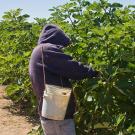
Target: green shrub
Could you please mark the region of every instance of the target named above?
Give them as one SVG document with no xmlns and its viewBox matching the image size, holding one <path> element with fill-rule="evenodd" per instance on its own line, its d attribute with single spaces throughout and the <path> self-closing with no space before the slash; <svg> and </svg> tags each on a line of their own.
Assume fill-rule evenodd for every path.
<svg viewBox="0 0 135 135">
<path fill-rule="evenodd" d="M 28 16 L 27 14 L 21 15 L 21 9 L 15 9 L 17 10 L 12 10 L 8 12 L 7 12 L 3 15 L 3 19 L 0 23 L 0 66 L 1 64 L 0 71 L 0 83 L 3 84 L 8 85 L 7 89 L 7 93 L 10 98 L 17 104 L 20 104 L 20 107 L 24 109 L 25 108 L 27 113 L 33 115 L 36 109 L 36 103 L 35 96 L 33 95 L 30 81 L 29 77 L 28 68 L 30 56 L 33 49 L 36 46 L 38 38 L 39 32 L 40 32 L 44 22 L 45 25 L 46 21 L 45 19 L 40 19 L 36 18 L 37 22 L 35 23 L 31 23 L 27 21 Z"/>
<path fill-rule="evenodd" d="M 135 133 L 135 120 L 133 119 L 135 116 L 135 50 L 135 21 L 134 6 L 124 7 L 118 3 L 114 3 L 112 4 L 102 0 L 100 2 L 96 2 L 90 3 L 89 1 L 81 0 L 73 0 L 68 3 L 62 6 L 57 7 L 52 9 L 52 16 L 49 21 L 56 23 L 62 27 L 72 39 L 73 43 L 71 47 L 67 48 L 65 51 L 71 55 L 76 59 L 84 63 L 92 64 L 93 67 L 101 72 L 101 77 L 93 79 L 86 79 L 80 82 L 74 84 L 74 90 L 77 100 L 78 110 L 75 116 L 77 132 L 77 135 L 102 134 L 112 135 L 121 134 L 126 134 L 130 135 Z"/>
<path fill-rule="evenodd" d="M 80 61 L 85 64 L 91 64 L 93 67 L 101 72 L 101 78 L 86 79 L 78 82 L 73 82 L 74 92 L 76 97 L 78 109 L 75 116 L 77 135 L 102 135 L 131 135 L 135 134 L 135 92 L 135 13 L 134 6 L 123 7 L 120 3 L 109 3 L 103 0 L 91 3 L 85 0 L 70 0 L 70 2 L 62 6 L 51 9 L 51 15 L 48 20 L 36 18 L 36 23 L 30 23 L 26 21 L 28 15 L 20 15 L 21 10 L 19 9 L 14 11 L 6 12 L 3 18 L 4 18 L 0 23 L 0 65 L 1 63 L 0 72 L 0 83 L 5 84 L 10 84 L 7 90 L 8 95 L 16 102 L 21 104 L 25 102 L 26 108 L 29 106 L 31 115 L 34 113 L 36 104 L 33 94 L 31 92 L 31 87 L 28 75 L 28 64 L 30 55 L 34 46 L 35 46 L 42 26 L 48 22 L 58 24 L 68 35 L 72 40 L 72 45 L 65 49 L 65 52 L 74 57 L 74 59 Z"/>
</svg>

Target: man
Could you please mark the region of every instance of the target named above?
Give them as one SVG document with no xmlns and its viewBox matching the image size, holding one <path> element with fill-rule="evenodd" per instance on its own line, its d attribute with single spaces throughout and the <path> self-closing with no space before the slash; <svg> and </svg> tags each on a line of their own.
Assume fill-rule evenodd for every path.
<svg viewBox="0 0 135 135">
<path fill-rule="evenodd" d="M 79 80 L 90 77 L 90 78 L 98 76 L 98 72 L 93 70 L 93 69 L 83 65 L 80 63 L 73 60 L 72 57 L 63 53 L 62 48 L 67 46 L 70 44 L 70 40 L 59 27 L 55 26 L 57 25 L 47 24 L 43 29 L 39 38 L 38 44 L 33 51 L 30 62 L 29 68 L 30 76 L 32 83 L 33 89 L 37 97 L 37 99 L 39 103 L 39 113 L 41 120 L 41 124 L 45 135 L 76 135 L 75 130 L 74 122 L 73 119 L 73 115 L 75 111 L 75 105 L 76 107 L 74 95 L 72 91 L 71 94 L 66 113 L 65 118 L 64 120 L 52 120 L 41 116 L 43 93 L 45 87 L 44 80 L 45 79 L 46 84 L 52 85 L 61 86 L 61 81 L 64 88 L 72 88 L 70 81 L 70 79 L 73 80 Z M 42 51 L 43 52 L 43 56 L 44 58 L 42 62 Z M 43 69 L 43 67 L 45 72 L 44 74 Z M 44 79 L 44 75 L 45 73 L 45 77 Z"/>
</svg>

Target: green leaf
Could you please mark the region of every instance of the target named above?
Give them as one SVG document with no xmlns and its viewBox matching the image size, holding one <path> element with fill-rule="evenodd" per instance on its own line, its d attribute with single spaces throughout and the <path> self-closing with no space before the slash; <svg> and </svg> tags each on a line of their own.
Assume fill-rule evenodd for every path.
<svg viewBox="0 0 135 135">
<path fill-rule="evenodd" d="M 123 122 L 124 122 L 125 118 L 126 118 L 125 115 L 126 114 L 119 114 L 117 118 L 115 126 L 116 125 L 117 126 Z"/>
<path fill-rule="evenodd" d="M 112 7 L 116 7 L 114 8 L 119 7 L 119 8 L 123 7 L 123 5 L 119 3 L 114 3 L 110 6 Z"/>
</svg>

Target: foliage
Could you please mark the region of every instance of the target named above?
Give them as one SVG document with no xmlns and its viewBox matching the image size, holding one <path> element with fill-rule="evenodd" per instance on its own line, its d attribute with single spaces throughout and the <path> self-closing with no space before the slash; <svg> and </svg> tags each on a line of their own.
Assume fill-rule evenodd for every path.
<svg viewBox="0 0 135 135">
<path fill-rule="evenodd" d="M 118 3 L 114 3 L 112 4 L 102 0 L 99 2 L 90 3 L 89 1 L 83 0 L 71 0 L 70 2 L 62 6 L 55 8 L 51 9 L 52 13 L 52 17 L 50 17 L 50 21 L 59 25 L 65 30 L 72 39 L 73 44 L 66 51 L 76 59 L 86 64 L 87 63 L 92 65 L 93 67 L 101 72 L 101 77 L 93 79 L 87 79 L 80 82 L 74 84 L 74 91 L 76 95 L 78 107 L 78 111 L 75 116 L 77 127 L 77 134 L 80 135 L 99 134 L 109 134 L 113 135 L 120 134 L 131 134 L 135 133 L 135 120 L 133 119 L 135 116 L 135 50 L 135 21 L 134 6 L 124 7 Z"/>
<path fill-rule="evenodd" d="M 70 0 L 70 2 L 62 6 L 55 7 L 50 9 L 52 14 L 48 20 L 36 18 L 36 23 L 31 23 L 27 21 L 28 15 L 21 15 L 21 10 L 19 9 L 6 12 L 0 24 L 0 65 L 1 63 L 0 72 L 0 83 L 5 84 L 10 84 L 7 90 L 8 95 L 17 103 L 25 104 L 26 108 L 30 108 L 29 110 L 32 115 L 35 110 L 35 99 L 30 89 L 31 89 L 30 81 L 28 75 L 28 64 L 30 55 L 33 48 L 36 44 L 39 33 L 42 27 L 48 22 L 54 23 L 60 26 L 68 35 L 72 40 L 72 45 L 66 48 L 65 52 L 73 56 L 75 60 L 81 61 L 82 63 L 91 65 L 102 73 L 99 78 L 88 79 L 78 82 L 73 82 L 74 92 L 76 96 L 78 110 L 75 115 L 77 135 L 101 135 L 99 134 L 108 135 L 131 135 L 135 134 L 135 120 L 133 119 L 135 116 L 135 47 L 135 11 L 132 5 L 125 7 L 118 3 L 109 3 L 103 0 L 91 3 L 86 0 Z"/>
<path fill-rule="evenodd" d="M 30 135 L 43 135 L 42 127 L 40 125 L 38 128 L 34 129 L 33 129 L 27 134 Z"/>
<path fill-rule="evenodd" d="M 26 14 L 22 15 L 21 14 L 21 9 L 15 9 L 17 10 L 12 10 L 8 12 L 7 12 L 3 15 L 3 19 L 0 23 L 0 65 L 1 63 L 0 72 L 0 83 L 3 84 L 9 85 L 7 89 L 7 93 L 10 98 L 15 101 L 16 105 L 17 104 L 19 103 L 21 108 L 25 108 L 27 113 L 31 114 L 35 111 L 36 107 L 36 101 L 34 96 L 31 90 L 31 86 L 28 73 L 28 67 L 29 59 L 32 49 L 35 47 L 39 33 L 41 29 L 41 26 L 40 26 L 43 22 L 39 25 L 40 21 L 41 20 L 37 18 L 35 19 L 39 21 L 36 23 L 29 23 L 26 19 L 30 16 Z"/>
</svg>

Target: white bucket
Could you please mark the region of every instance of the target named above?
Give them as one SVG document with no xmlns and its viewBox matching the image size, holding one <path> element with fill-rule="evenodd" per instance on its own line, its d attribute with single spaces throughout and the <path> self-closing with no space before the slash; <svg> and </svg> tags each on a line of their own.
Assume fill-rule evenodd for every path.
<svg viewBox="0 0 135 135">
<path fill-rule="evenodd" d="M 52 85 L 46 85 L 46 89 L 47 91 L 48 92 L 44 91 L 43 101 L 42 110 L 42 116 L 49 119 L 58 120 L 64 120 L 64 119 L 66 112 L 69 100 L 71 93 L 71 89 L 67 88 L 64 88 Z"/>
</svg>

